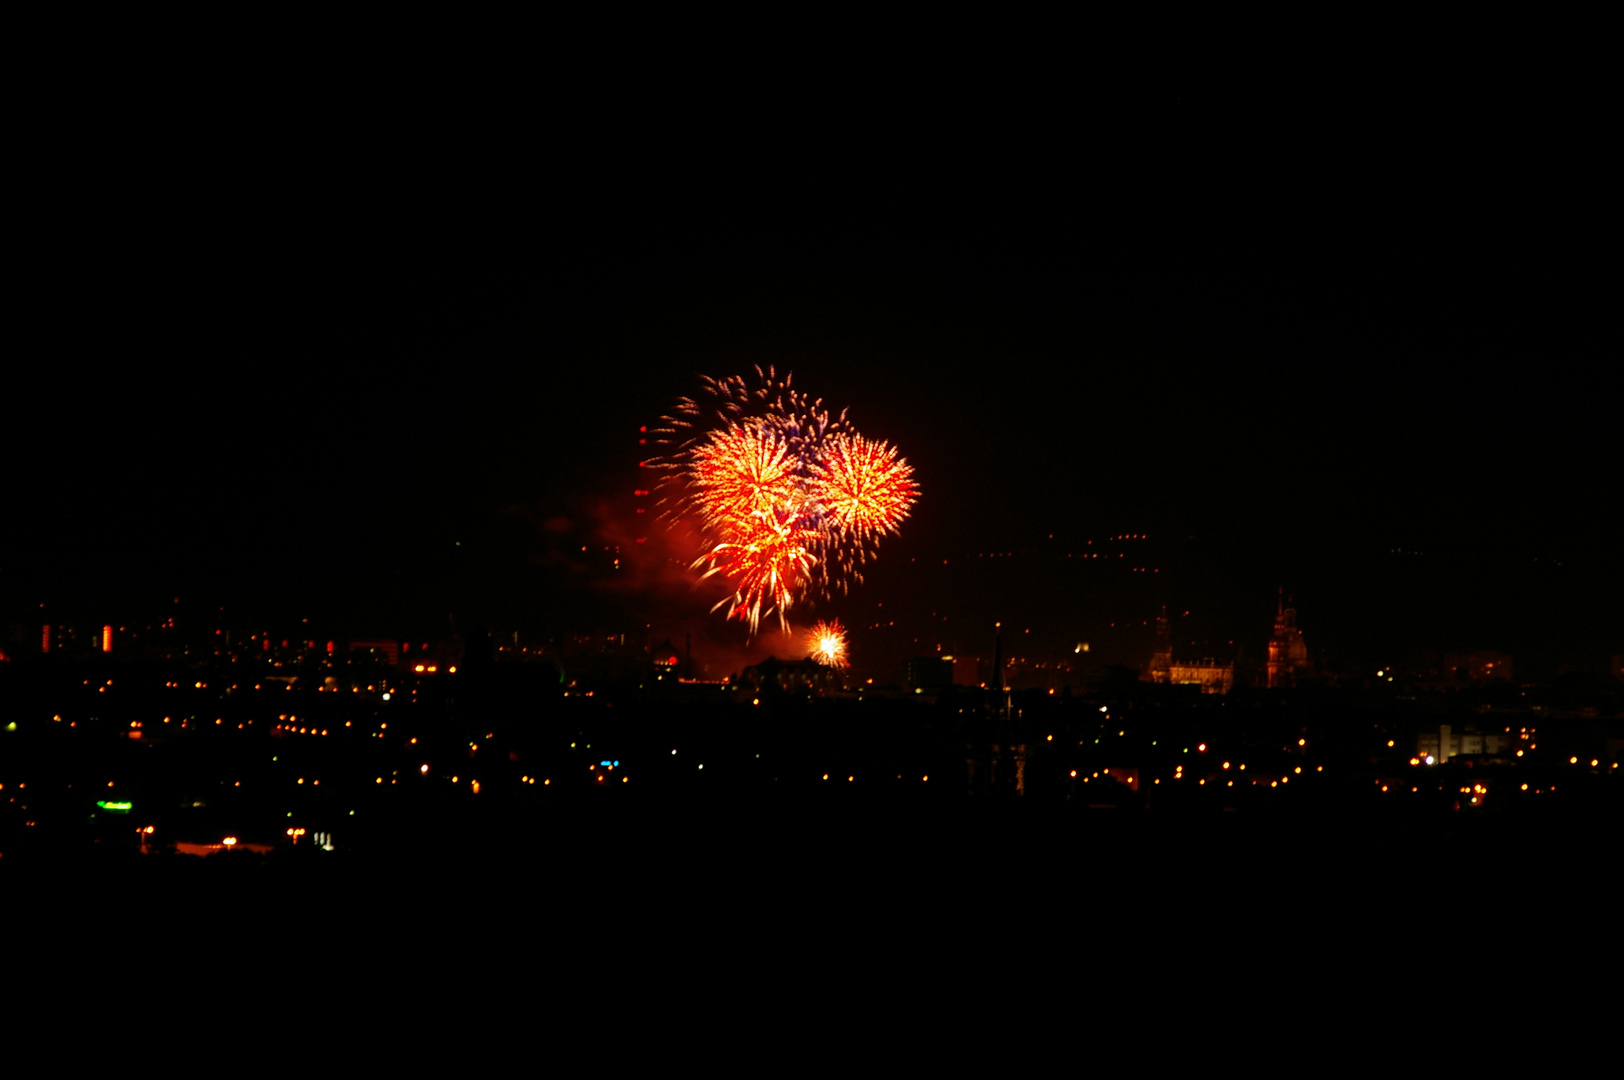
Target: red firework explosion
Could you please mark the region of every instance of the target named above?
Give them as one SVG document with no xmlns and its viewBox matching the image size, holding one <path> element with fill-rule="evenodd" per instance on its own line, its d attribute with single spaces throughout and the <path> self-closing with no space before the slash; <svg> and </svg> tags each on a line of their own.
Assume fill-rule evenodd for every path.
<svg viewBox="0 0 1624 1080">
<path fill-rule="evenodd" d="M 846 574 L 861 582 L 853 564 L 866 562 L 884 533 L 895 533 L 919 494 L 911 469 L 888 443 L 868 441 L 851 429 L 844 412 L 832 422 L 820 402 L 790 389 L 790 375 L 778 383 L 774 372 L 757 370 L 763 384 L 752 390 L 741 377 L 705 380 L 714 404 L 715 427 L 706 423 L 707 410 L 693 399 L 684 399 L 657 434 L 667 443 L 678 443 L 673 453 L 650 464 L 666 472 L 666 515 L 698 519 L 706 551 L 692 565 L 705 579 L 717 574 L 734 585 L 734 595 L 715 606 L 747 622 L 755 634 L 762 615 L 775 612 L 786 629 L 789 607 L 811 590 L 827 594 L 833 584 L 846 585 Z"/>
</svg>

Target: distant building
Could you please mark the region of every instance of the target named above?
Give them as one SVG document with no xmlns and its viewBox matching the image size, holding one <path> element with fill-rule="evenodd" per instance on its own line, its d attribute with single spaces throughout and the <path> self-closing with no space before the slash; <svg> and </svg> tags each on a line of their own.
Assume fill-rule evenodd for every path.
<svg viewBox="0 0 1624 1080">
<path fill-rule="evenodd" d="M 840 689 L 835 669 L 812 660 L 781 661 L 773 656 L 761 663 L 745 668 L 736 685 L 742 690 L 755 694 L 797 693 L 821 694 Z"/>
<path fill-rule="evenodd" d="M 1311 673 L 1312 667 L 1301 631 L 1296 624 L 1296 610 L 1284 602 L 1283 588 L 1277 601 L 1277 614 L 1273 635 L 1269 641 L 1266 668 L 1266 684 L 1269 689 L 1292 685 L 1298 677 Z"/>
<path fill-rule="evenodd" d="M 954 682 L 954 665 L 951 657 L 933 656 L 910 658 L 907 667 L 908 685 L 910 689 L 926 692 L 936 692 L 950 688 Z"/>
<path fill-rule="evenodd" d="M 399 663 L 400 653 L 399 643 L 394 640 L 379 640 L 377 641 L 350 641 L 348 647 L 349 651 L 356 652 L 365 652 L 382 660 L 392 668 Z"/>
<path fill-rule="evenodd" d="M 1442 764 L 1459 755 L 1497 755 L 1511 747 L 1511 735 L 1499 731 L 1479 733 L 1474 726 L 1460 732 L 1454 732 L 1451 725 L 1443 724 L 1436 731 L 1424 730 L 1418 734 L 1416 756 L 1422 759 L 1432 757 L 1435 763 Z"/>
<path fill-rule="evenodd" d="M 1234 663 L 1207 658 L 1191 660 L 1174 660 L 1172 652 L 1170 623 L 1164 605 L 1157 619 L 1157 647 L 1151 658 L 1147 673 L 1150 681 L 1157 684 L 1199 685 L 1204 693 L 1225 694 L 1232 688 L 1234 680 Z"/>
<path fill-rule="evenodd" d="M 1513 680 L 1513 660 L 1512 655 L 1494 652 L 1475 652 L 1464 654 L 1448 654 L 1444 660 L 1444 674 L 1446 679 L 1458 682 L 1482 683 L 1489 682 L 1509 682 Z"/>
<path fill-rule="evenodd" d="M 1195 661 L 1175 661 L 1170 664 L 1166 681 L 1175 685 L 1199 685 L 1204 693 L 1226 694 L 1233 687 L 1234 667 L 1233 662 L 1221 663 L 1211 658 Z"/>
<path fill-rule="evenodd" d="M 1172 665 L 1172 652 L 1170 626 L 1165 605 L 1162 605 L 1161 612 L 1157 619 L 1157 647 L 1151 658 L 1148 674 L 1152 683 L 1163 684 L 1169 682 Z"/>
<path fill-rule="evenodd" d="M 684 671 L 684 664 L 676 646 L 668 638 L 651 648 L 651 660 L 656 680 L 679 677 Z"/>
<path fill-rule="evenodd" d="M 967 792 L 973 796 L 1000 794 L 1024 795 L 1027 758 L 1027 746 L 1023 743 L 973 743 L 967 744 L 966 775 Z"/>
</svg>

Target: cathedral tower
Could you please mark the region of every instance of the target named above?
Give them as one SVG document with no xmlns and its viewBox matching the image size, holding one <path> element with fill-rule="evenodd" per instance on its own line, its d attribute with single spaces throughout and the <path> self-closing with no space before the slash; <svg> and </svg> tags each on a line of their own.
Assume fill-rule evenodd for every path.
<svg viewBox="0 0 1624 1080">
<path fill-rule="evenodd" d="M 1298 674 L 1307 674 L 1311 666 L 1301 631 L 1296 627 L 1296 612 L 1294 607 L 1285 605 L 1282 586 L 1277 601 L 1277 614 L 1273 635 L 1269 641 L 1266 668 L 1267 686 L 1272 689 L 1291 685 Z"/>
</svg>

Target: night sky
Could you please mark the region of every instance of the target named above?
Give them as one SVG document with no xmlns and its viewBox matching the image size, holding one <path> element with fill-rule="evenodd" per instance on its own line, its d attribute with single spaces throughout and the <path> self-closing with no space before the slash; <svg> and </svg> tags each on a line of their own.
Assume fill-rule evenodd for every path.
<svg viewBox="0 0 1624 1080">
<path fill-rule="evenodd" d="M 656 637 L 704 626 L 716 649 L 744 640 L 663 562 L 682 546 L 658 535 L 613 584 L 575 550 L 630 538 L 639 433 L 699 381 L 770 364 L 908 456 L 924 496 L 859 591 L 819 610 L 861 627 L 884 605 L 952 619 L 873 650 L 986 649 L 990 621 L 1102 644 L 1102 658 L 1138 663 L 1145 639 L 1109 633 L 1169 606 L 1195 650 L 1261 649 L 1281 585 L 1294 594 L 1310 644 L 1350 666 L 1413 648 L 1503 649 L 1553 665 L 1623 650 L 1618 613 L 1615 278 L 1603 216 L 1602 148 L 1577 90 L 1531 92 L 1508 79 L 1337 89 L 1168 82 L 1153 89 L 1038 83 L 893 94 L 570 97 L 479 84 L 456 93 L 208 96 L 172 88 L 99 107 L 40 158 L 9 376 L 6 472 L 14 495 L 0 542 L 0 622 L 34 622 L 39 602 L 69 621 L 139 621 L 172 594 L 220 604 L 248 623 L 310 617 L 334 635 L 446 635 L 449 622 L 536 633 L 653 625 Z M 1085 578 L 1056 559 L 1121 534 L 1145 534 L 1156 580 Z"/>
</svg>

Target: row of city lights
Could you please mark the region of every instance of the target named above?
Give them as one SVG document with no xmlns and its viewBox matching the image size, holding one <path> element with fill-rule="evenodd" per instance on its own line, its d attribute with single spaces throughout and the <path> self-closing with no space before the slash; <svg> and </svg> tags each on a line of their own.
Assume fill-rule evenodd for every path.
<svg viewBox="0 0 1624 1080">
<path fill-rule="evenodd" d="M 1460 793 L 1471 795 L 1473 804 L 1477 804 L 1488 792 L 1488 786 L 1479 784 L 1471 787 L 1463 787 L 1459 789 Z M 1519 792 L 1527 792 L 1531 791 L 1536 794 L 1555 791 L 1557 787 L 1553 784 L 1547 788 L 1531 788 L 1529 783 L 1525 782 L 1518 787 Z M 1372 782 L 1380 786 L 1380 791 L 1384 793 L 1390 791 L 1390 785 L 1377 780 Z M 1419 785 L 1412 785 L 1409 789 L 1411 793 L 1419 793 Z M 1434 789 L 1441 792 L 1445 789 L 1441 784 Z"/>
</svg>

